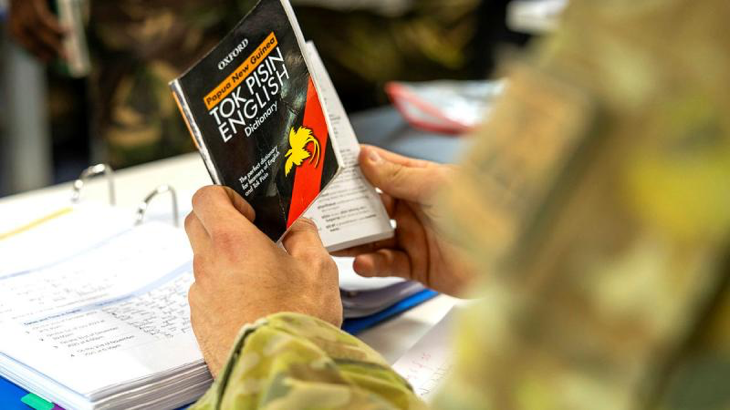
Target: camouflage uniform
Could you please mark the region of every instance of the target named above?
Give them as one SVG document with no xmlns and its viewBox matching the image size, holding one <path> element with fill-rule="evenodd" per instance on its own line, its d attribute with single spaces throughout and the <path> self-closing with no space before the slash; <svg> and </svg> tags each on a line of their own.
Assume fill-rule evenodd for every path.
<svg viewBox="0 0 730 410">
<path fill-rule="evenodd" d="M 297 7 L 297 14 L 305 36 L 315 43 L 348 111 L 370 108 L 388 102 L 382 89 L 387 81 L 422 81 L 446 78 L 464 79 L 476 76 L 481 77 L 487 73 L 475 72 L 474 53 L 474 44 L 480 0 L 414 0 L 407 11 L 397 16 L 385 16 L 366 10 L 345 12 L 312 7 Z"/>
<path fill-rule="evenodd" d="M 424 404 L 413 395 L 406 381 L 390 369 L 389 365 L 379 354 L 357 339 L 320 320 L 296 313 L 285 313 L 272 315 L 253 324 L 244 327 L 231 359 L 220 373 L 215 384 L 192 409 L 243 408 L 290 409 L 300 408 L 425 408 Z"/>
<path fill-rule="evenodd" d="M 640 3 L 624 0 L 573 0 L 558 33 L 535 47 L 527 59 L 506 65 L 512 81 L 463 164 L 464 173 L 443 195 L 441 207 L 453 220 L 444 226 L 485 273 L 479 301 L 460 319 L 455 373 L 433 404 L 436 409 L 730 409 L 730 271 L 728 263 L 730 232 L 730 37 L 726 32 L 730 3 L 725 0 L 648 0 Z M 245 329 L 225 370 L 196 408 L 418 408 L 424 405 L 413 398 L 405 382 L 365 345 L 320 321 L 291 314 L 278 314 Z"/>
<path fill-rule="evenodd" d="M 91 133 L 106 145 L 101 155 L 116 167 L 124 167 L 190 151 L 195 148 L 166 84 L 195 62 L 224 36 L 256 2 L 252 0 L 177 1 L 167 0 L 142 1 L 124 0 L 120 1 L 91 1 L 91 49 L 95 56 L 90 91 L 94 116 Z M 297 7 L 297 12 L 306 36 L 317 44 L 344 99 L 349 101 L 350 108 L 363 108 L 378 99 L 383 103 L 382 85 L 385 81 L 397 79 L 410 80 L 432 79 L 456 75 L 469 64 L 465 49 L 473 35 L 475 22 L 472 12 L 478 4 L 479 0 L 462 0 L 445 3 L 439 0 L 417 0 L 406 16 L 388 17 L 365 11 L 341 12 L 312 7 Z"/>
<path fill-rule="evenodd" d="M 172 98 L 167 84 L 217 43 L 235 23 L 236 16 L 240 15 L 238 1 L 216 0 L 204 2 L 192 0 L 179 1 L 161 0 L 148 1 L 124 0 L 120 1 L 91 1 L 90 45 L 94 58 L 90 87 L 91 106 L 94 117 L 92 123 L 92 137 L 100 139 L 106 147 L 100 155 L 117 167 L 125 167 L 194 150 L 194 146 Z"/>
</svg>

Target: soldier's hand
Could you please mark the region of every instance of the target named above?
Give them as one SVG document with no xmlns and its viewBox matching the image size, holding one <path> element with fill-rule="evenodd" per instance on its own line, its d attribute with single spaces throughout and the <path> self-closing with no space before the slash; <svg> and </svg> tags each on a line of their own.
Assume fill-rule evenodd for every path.
<svg viewBox="0 0 730 410">
<path fill-rule="evenodd" d="M 47 0 L 10 0 L 9 31 L 16 41 L 41 60 L 47 62 L 59 56 L 63 56 L 62 38 L 65 32 L 57 18 L 50 10 Z"/>
<path fill-rule="evenodd" d="M 428 287 L 440 292 L 456 296 L 462 295 L 473 277 L 473 272 L 460 257 L 459 251 L 444 239 L 435 226 L 440 216 L 432 204 L 436 190 L 448 184 L 456 171 L 453 166 L 437 164 L 432 162 L 407 158 L 375 147 L 363 145 L 360 155 L 360 166 L 365 177 L 376 187 L 383 191 L 381 198 L 390 217 L 397 222 L 394 238 L 357 247 L 335 253 L 341 256 L 355 256 L 354 269 L 358 274 L 368 277 L 396 276 L 419 281 Z"/>
<path fill-rule="evenodd" d="M 283 241 L 284 251 L 252 224 L 255 216 L 252 207 L 230 188 L 213 186 L 203 188 L 193 196 L 193 211 L 186 217 L 185 226 L 194 254 L 194 269 L 195 281 L 189 292 L 192 326 L 204 357 L 214 377 L 224 364 L 242 326 L 274 313 L 287 311 L 307 314 L 340 326 L 342 321 L 342 308 L 339 290 L 338 271 L 336 265 L 323 246 L 314 223 L 302 219 L 295 223 Z"/>
</svg>

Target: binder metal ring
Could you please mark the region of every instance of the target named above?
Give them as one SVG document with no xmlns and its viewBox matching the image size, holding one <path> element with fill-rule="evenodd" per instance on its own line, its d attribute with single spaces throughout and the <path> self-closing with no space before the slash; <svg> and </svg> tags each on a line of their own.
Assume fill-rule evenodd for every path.
<svg viewBox="0 0 730 410">
<path fill-rule="evenodd" d="M 85 184 L 88 179 L 97 175 L 103 174 L 107 180 L 109 193 L 109 201 L 111 205 L 116 205 L 116 197 L 114 181 L 114 170 L 107 164 L 97 164 L 87 168 L 80 174 L 79 178 L 74 181 L 71 201 L 74 203 L 78 203 L 80 199 L 82 190 Z"/>
<path fill-rule="evenodd" d="M 179 227 L 179 214 L 176 190 L 168 185 L 160 185 L 145 198 L 138 206 L 136 213 L 136 220 L 135 225 L 140 225 L 143 223 L 145 215 L 151 201 L 159 195 L 166 193 L 170 193 L 172 203 L 173 221 L 174 226 Z"/>
</svg>

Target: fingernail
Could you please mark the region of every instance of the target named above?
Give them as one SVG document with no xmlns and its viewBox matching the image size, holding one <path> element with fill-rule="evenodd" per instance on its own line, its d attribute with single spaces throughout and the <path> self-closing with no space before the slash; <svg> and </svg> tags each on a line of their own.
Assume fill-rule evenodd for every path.
<svg viewBox="0 0 730 410">
<path fill-rule="evenodd" d="M 369 161 L 374 164 L 380 163 L 382 160 L 381 156 L 375 150 L 371 149 L 370 151 L 369 149 L 368 157 Z"/>
</svg>

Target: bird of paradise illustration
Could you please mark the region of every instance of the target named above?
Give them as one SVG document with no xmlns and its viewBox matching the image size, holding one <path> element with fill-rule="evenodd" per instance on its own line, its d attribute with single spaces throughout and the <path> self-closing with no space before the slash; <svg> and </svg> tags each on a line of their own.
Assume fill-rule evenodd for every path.
<svg viewBox="0 0 730 410">
<path fill-rule="evenodd" d="M 320 147 L 319 142 L 314 135 L 311 129 L 304 127 L 299 127 L 296 133 L 292 127 L 289 134 L 289 143 L 291 148 L 286 152 L 285 156 L 287 159 L 285 165 L 285 176 L 289 176 L 288 175 L 294 166 L 300 166 L 305 159 L 309 158 L 309 163 L 315 162 L 314 166 L 318 167 L 320 156 Z M 312 153 L 307 149 L 307 145 L 312 142 Z"/>
</svg>

